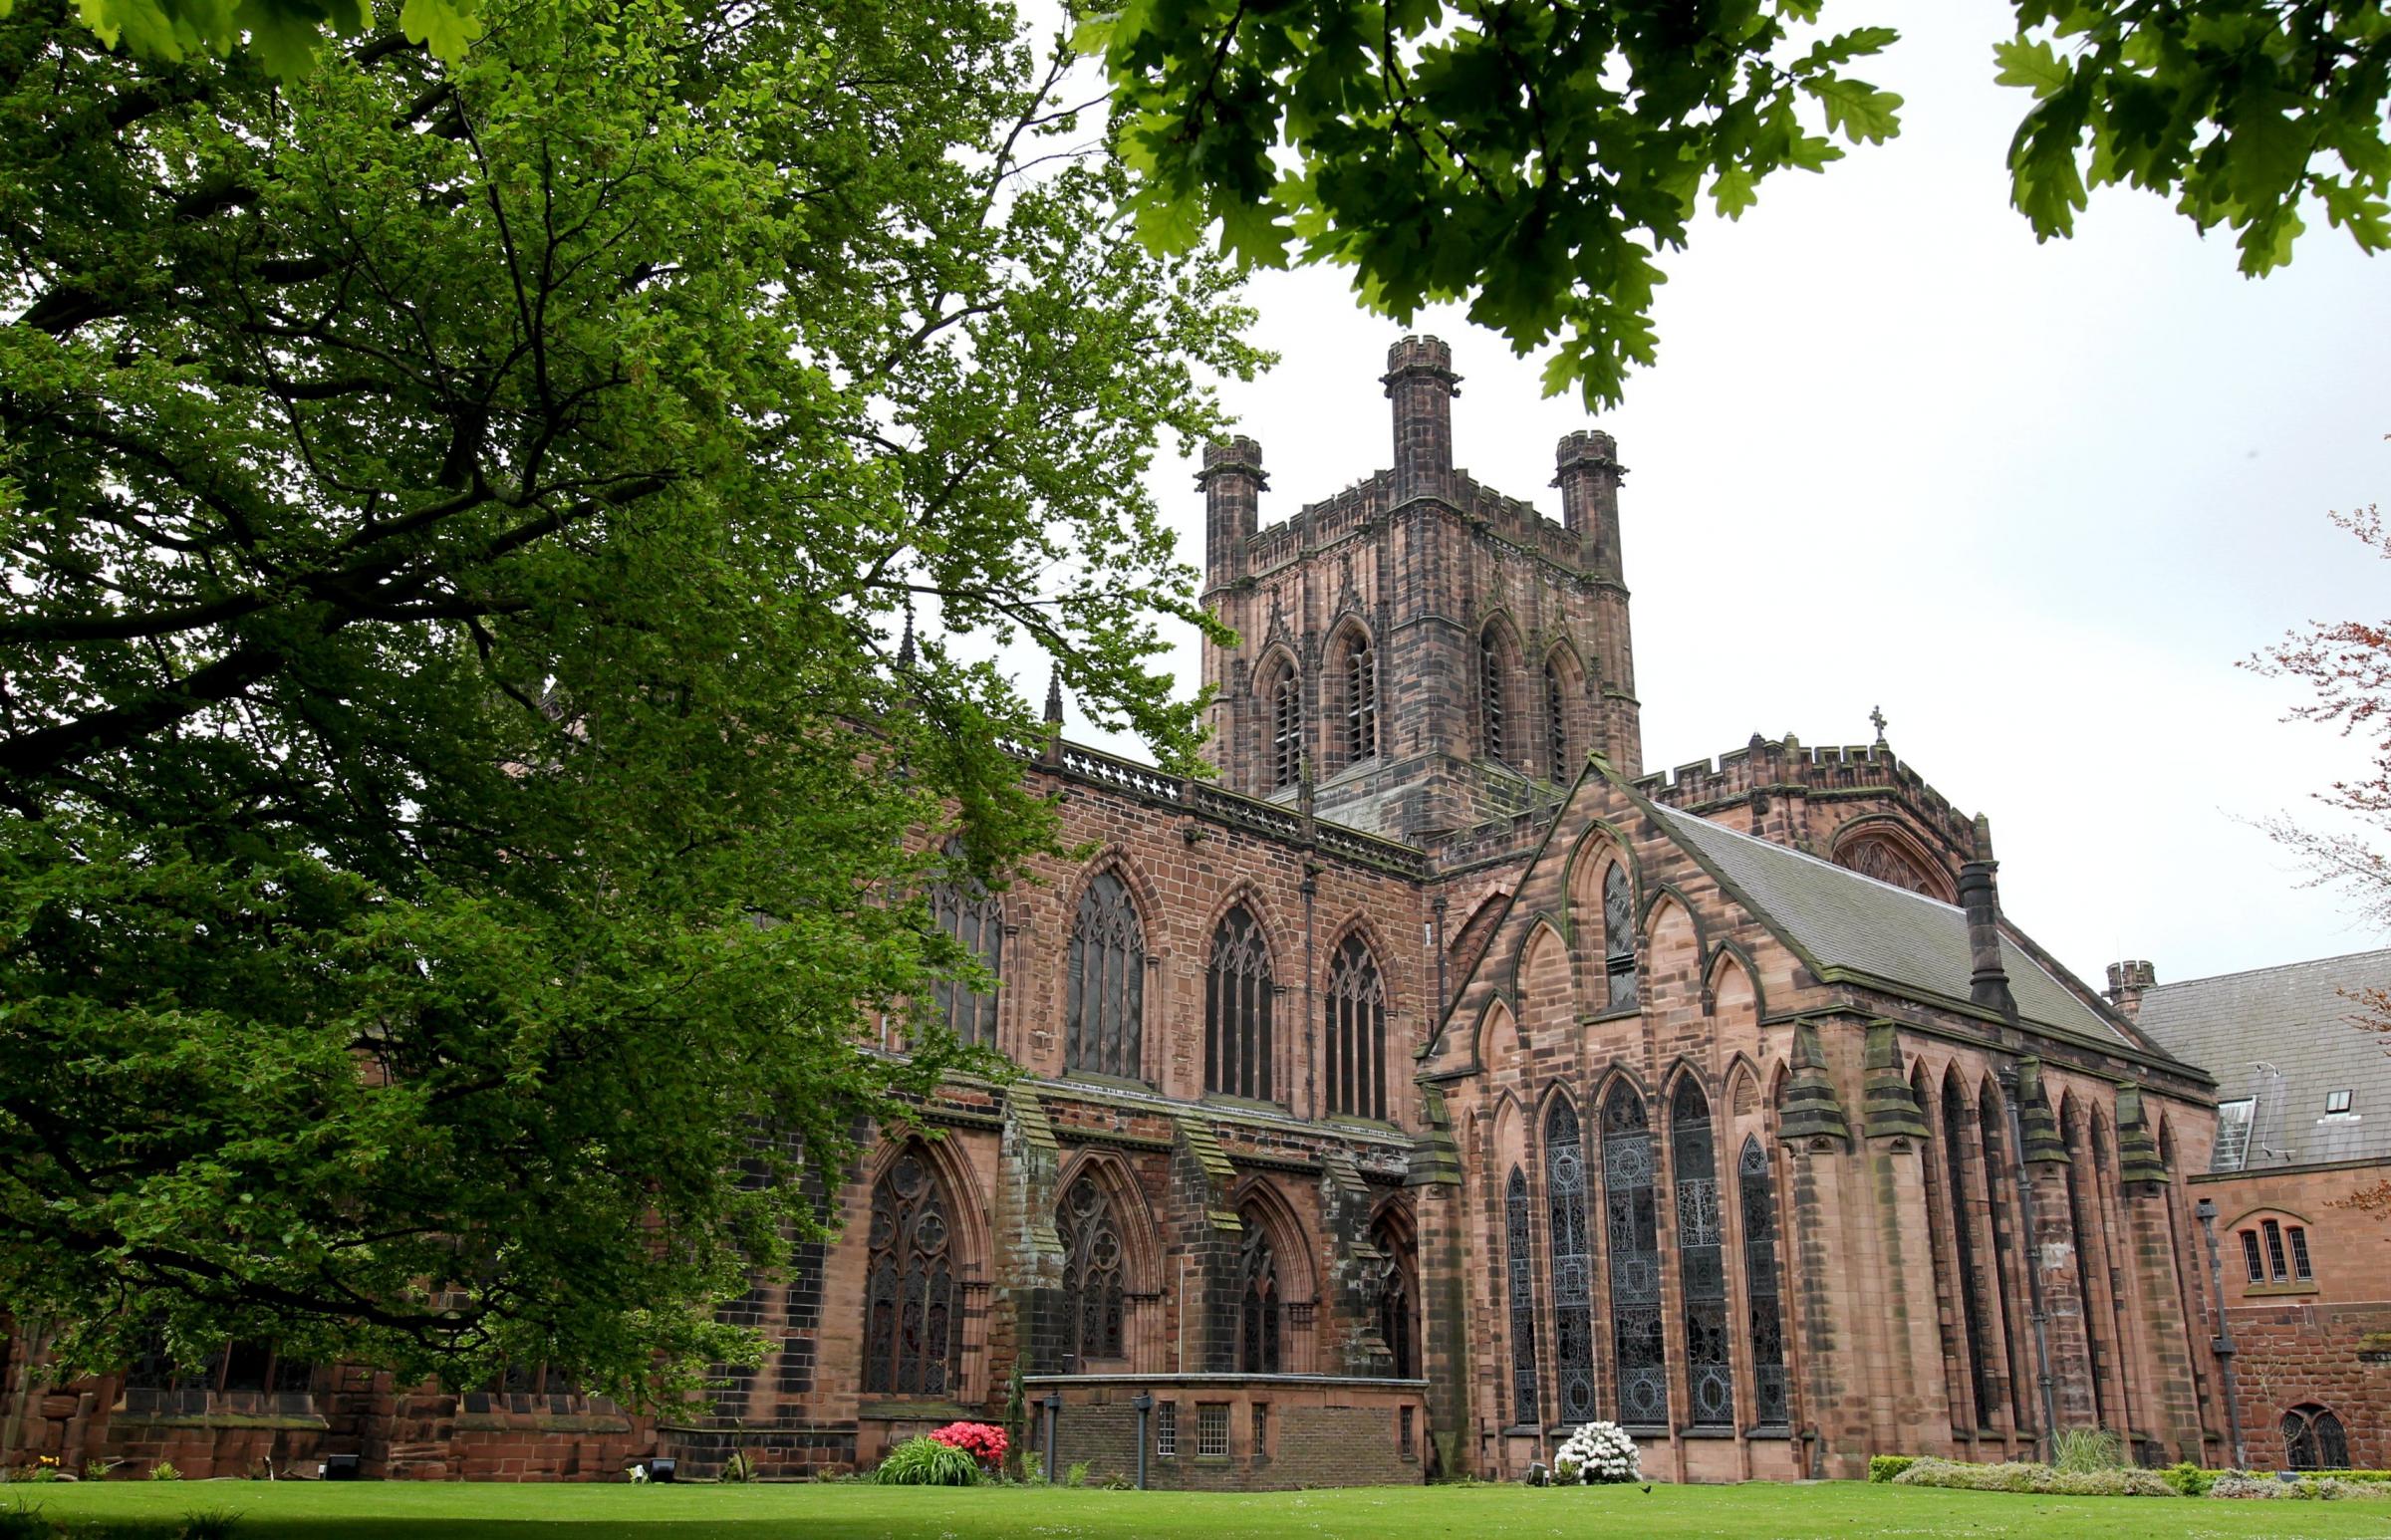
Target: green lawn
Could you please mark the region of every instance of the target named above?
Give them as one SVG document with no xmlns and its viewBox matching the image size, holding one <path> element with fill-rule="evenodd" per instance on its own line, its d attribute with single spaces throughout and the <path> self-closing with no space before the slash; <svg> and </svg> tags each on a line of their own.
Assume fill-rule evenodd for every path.
<svg viewBox="0 0 2391 1540">
<path fill-rule="evenodd" d="M 1640 1540 L 1857 1540 L 1951 1536 L 1980 1540 L 2206 1540 L 2245 1536 L 2284 1540 L 2391 1537 L 2391 1501 L 2318 1503 L 2140 1498 L 2076 1499 L 1871 1486 L 1862 1483 L 1535 1490 L 1515 1487 L 1344 1489 L 1245 1496 L 1011 1488 L 890 1489 L 848 1484 L 731 1487 L 388 1483 L 126 1482 L 0 1487 L 0 1513 L 32 1500 L 54 1521 L 102 1520 L 123 1535 L 165 1533 L 184 1514 L 217 1507 L 243 1513 L 237 1540 L 689 1540 L 701 1536 L 749 1540 L 1072 1540 L 1083 1538 L 1221 1540 L 1288 1536 L 1303 1540 L 1494 1540 L 1617 1534 Z"/>
</svg>

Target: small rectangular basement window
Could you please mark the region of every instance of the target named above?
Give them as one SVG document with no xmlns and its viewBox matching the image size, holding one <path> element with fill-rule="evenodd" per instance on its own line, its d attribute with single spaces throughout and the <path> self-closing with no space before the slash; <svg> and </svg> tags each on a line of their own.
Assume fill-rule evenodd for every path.
<svg viewBox="0 0 2391 1540">
<path fill-rule="evenodd" d="M 1158 1457 L 1175 1458 L 1177 1453 L 1177 1433 L 1176 1403 L 1165 1401 L 1156 1406 L 1156 1453 Z"/>
<path fill-rule="evenodd" d="M 1229 1451 L 1228 1443 L 1229 1408 L 1226 1404 L 1198 1404 L 1198 1440 L 1196 1453 L 1200 1456 L 1226 1456 Z"/>
</svg>

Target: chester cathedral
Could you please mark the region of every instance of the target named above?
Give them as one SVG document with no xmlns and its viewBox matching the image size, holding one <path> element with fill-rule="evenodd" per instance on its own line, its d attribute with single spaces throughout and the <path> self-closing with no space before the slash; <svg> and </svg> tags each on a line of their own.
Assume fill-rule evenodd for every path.
<svg viewBox="0 0 2391 1540">
<path fill-rule="evenodd" d="M 1021 1066 L 1011 1084 L 956 1078 L 923 1112 L 928 1131 L 884 1136 L 840 1196 L 844 1232 L 724 1311 L 772 1345 L 700 1417 L 633 1417 L 534 1374 L 458 1397 L 361 1369 L 219 1362 L 198 1391 L 122 1379 L 12 1395 L 8 1444 L 239 1471 L 265 1453 L 354 1452 L 369 1475 L 606 1477 L 651 1454 L 702 1475 L 739 1447 L 769 1475 L 868 1468 L 897 1440 L 956 1418 L 1005 1419 L 1053 1463 L 1207 1489 L 1525 1475 L 1583 1421 L 1617 1420 L 1639 1440 L 1648 1477 L 1684 1481 L 1863 1475 L 1873 1452 L 2030 1458 L 2046 1429 L 2104 1426 L 2145 1462 L 2230 1463 L 2213 1271 L 2192 1211 L 2217 1133 L 2217 1084 L 2060 965 L 2002 910 L 1989 822 L 1956 809 L 1887 748 L 1753 739 L 1665 773 L 1644 766 L 1615 442 L 1582 430 L 1557 445 L 1557 517 L 1454 468 L 1449 347 L 1409 337 L 1387 359 L 1392 467 L 1266 524 L 1263 448 L 1243 436 L 1204 450 L 1205 597 L 1238 640 L 1205 646 L 1216 779 L 1184 779 L 1062 740 L 1059 699 L 1028 774 L 1059 801 L 1074 862 L 1047 861 L 1003 894 L 941 894 L 936 910 L 1001 983 L 939 1001 L 955 1030 Z"/>
</svg>

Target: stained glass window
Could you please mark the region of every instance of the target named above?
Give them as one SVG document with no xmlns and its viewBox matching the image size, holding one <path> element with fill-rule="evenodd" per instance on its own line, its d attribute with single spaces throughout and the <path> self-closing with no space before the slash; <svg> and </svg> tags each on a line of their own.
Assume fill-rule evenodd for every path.
<svg viewBox="0 0 2391 1540">
<path fill-rule="evenodd" d="M 1302 772 L 1302 714 L 1300 682 L 1290 670 L 1280 675 L 1270 691 L 1272 784 L 1275 789 L 1294 785 Z"/>
<path fill-rule="evenodd" d="M 1566 1101 L 1556 1101 L 1547 1113 L 1544 1134 L 1549 1241 L 1553 1304 L 1557 1417 L 1563 1426 L 1592 1421 L 1595 1412 L 1590 1254 L 1584 1154 L 1578 1117 Z"/>
<path fill-rule="evenodd" d="M 908 1147 L 873 1187 L 866 1292 L 864 1389 L 868 1392 L 933 1396 L 958 1395 L 961 1351 L 959 1296 L 948 1221 L 949 1197 L 919 1147 Z"/>
<path fill-rule="evenodd" d="M 1945 1082 L 1943 1140 L 1948 1179 L 1948 1202 L 1968 1360 L 1972 1367 L 1978 1426 L 1991 1427 L 2000 1400 L 1989 1333 L 1990 1313 L 1986 1304 L 1964 1142 L 1969 1111 L 1957 1084 Z"/>
<path fill-rule="evenodd" d="M 1489 629 L 1481 639 L 1481 702 L 1485 758 L 1498 761 L 1506 757 L 1503 651 L 1498 634 Z"/>
<path fill-rule="evenodd" d="M 1066 1071 L 1088 1071 L 1136 1079 L 1142 1073 L 1142 1027 L 1145 951 L 1140 920 L 1127 888 L 1118 875 L 1107 871 L 1094 878 L 1080 902 L 1069 948 L 1066 1011 Z"/>
<path fill-rule="evenodd" d="M 1748 1137 L 1738 1158 L 1738 1182 L 1755 1401 L 1754 1417 L 1757 1425 L 1784 1426 L 1788 1420 L 1783 1322 L 1775 1241 L 1775 1222 L 1769 1155 L 1757 1137 Z"/>
<path fill-rule="evenodd" d="M 1273 1374 L 1280 1372 L 1282 1303 L 1276 1277 L 1274 1253 L 1262 1214 L 1249 1208 L 1239 1215 L 1244 1232 L 1240 1260 L 1238 1363 L 1239 1372 Z"/>
<path fill-rule="evenodd" d="M 1566 712 L 1566 694 L 1559 670 L 1555 663 L 1548 662 L 1544 670 L 1547 740 L 1550 776 L 1557 780 L 1565 778 L 1569 772 L 1569 739 Z"/>
<path fill-rule="evenodd" d="M 1377 715 L 1374 653 L 1368 642 L 1356 637 L 1346 656 L 1344 667 L 1345 744 L 1347 763 L 1354 763 L 1373 757 L 1377 752 Z"/>
<path fill-rule="evenodd" d="M 1638 1005 L 1638 984 L 1632 889 L 1624 867 L 1615 863 L 1607 869 L 1603 882 L 1604 943 L 1609 1009 L 1627 1009 Z"/>
<path fill-rule="evenodd" d="M 1063 1297 L 1065 1306 L 1066 1374 L 1083 1372 L 1089 1360 L 1124 1357 L 1125 1287 L 1124 1249 L 1111 1207 L 1092 1174 L 1083 1174 L 1067 1192 L 1056 1221 L 1064 1256 Z"/>
<path fill-rule="evenodd" d="M 934 921 L 983 967 L 991 978 L 1001 979 L 1003 932 L 1001 900 L 975 882 L 941 885 L 931 892 L 930 905 Z M 996 1040 L 997 996 L 993 990 L 980 993 L 943 978 L 933 986 L 937 1013 L 951 1031 L 965 1043 L 994 1046 Z"/>
<path fill-rule="evenodd" d="M 1267 1101 L 1272 1097 L 1272 1026 L 1273 990 L 1269 957 L 1259 926 L 1245 908 L 1236 905 L 1225 914 L 1215 930 L 1205 992 L 1205 1090 Z"/>
<path fill-rule="evenodd" d="M 2335 1413 L 2319 1405 L 2307 1404 L 2290 1409 L 2283 1414 L 2280 1424 L 2289 1469 L 2300 1470 L 2345 1469 L 2350 1463 L 2344 1427 Z"/>
<path fill-rule="evenodd" d="M 1655 1151 L 1641 1097 L 1625 1083 L 1615 1086 L 1602 1111 L 1603 1179 L 1615 1353 L 1618 1367 L 1620 1420 L 1635 1425 L 1665 1425 L 1669 1414 L 1665 1334 L 1658 1248 Z"/>
<path fill-rule="evenodd" d="M 1527 1180 L 1523 1168 L 1514 1165 L 1508 1177 L 1505 1208 L 1506 1256 L 1512 1365 L 1513 1420 L 1518 1425 L 1532 1425 L 1539 1419 L 1535 1325 L 1536 1315 L 1530 1241 L 1530 1205 Z"/>
<path fill-rule="evenodd" d="M 1357 934 L 1342 943 L 1331 964 L 1325 1004 L 1324 1031 L 1330 1111 L 1383 1120 L 1388 1116 L 1386 1077 L 1386 1012 L 1381 977 L 1365 941 Z"/>
<path fill-rule="evenodd" d="M 1671 1125 L 1677 1224 L 1689 1389 L 1693 1425 L 1723 1427 L 1733 1425 L 1733 1392 L 1724 1264 L 1724 1239 L 1714 1135 L 1707 1100 L 1691 1075 L 1681 1079 L 1673 1099 Z"/>
</svg>

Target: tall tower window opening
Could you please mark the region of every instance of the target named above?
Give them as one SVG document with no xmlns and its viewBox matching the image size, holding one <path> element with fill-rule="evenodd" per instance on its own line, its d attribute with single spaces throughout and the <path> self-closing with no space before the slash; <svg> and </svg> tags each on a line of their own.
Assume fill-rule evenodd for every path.
<svg viewBox="0 0 2391 1540">
<path fill-rule="evenodd" d="M 1295 785 L 1302 772 L 1303 751 L 1302 711 L 1300 683 L 1291 669 L 1282 672 L 1270 690 L 1271 772 L 1273 790 Z"/>
<path fill-rule="evenodd" d="M 1094 878 L 1080 902 L 1069 949 L 1066 1008 L 1066 1071 L 1085 1071 L 1136 1079 L 1142 1071 L 1142 1014 L 1145 955 L 1140 922 L 1125 883 L 1115 874 L 1107 871 Z"/>
<path fill-rule="evenodd" d="M 1566 1101 L 1556 1100 L 1547 1115 L 1544 1134 L 1553 1306 L 1558 1422 L 1569 1427 L 1592 1420 L 1595 1411 L 1591 1308 L 1591 1262 L 1588 1229 L 1584 1155 L 1578 1116 Z"/>
<path fill-rule="evenodd" d="M 1272 1027 L 1273 987 L 1269 958 L 1260 927 L 1242 905 L 1230 909 L 1215 930 L 1205 993 L 1205 1090 L 1266 1101 L 1272 1096 L 1271 1060 L 1274 1049 Z"/>
<path fill-rule="evenodd" d="M 1507 758 L 1506 726 L 1504 706 L 1504 659 L 1501 640 L 1490 628 L 1481 638 L 1481 703 L 1485 757 L 1489 760 L 1501 760 Z"/>
<path fill-rule="evenodd" d="M 1668 1378 L 1657 1228 L 1655 1149 L 1641 1097 L 1624 1082 L 1614 1087 L 1602 1112 L 1604 1197 L 1610 1260 L 1611 1297 L 1621 1421 L 1637 1425 L 1666 1425 L 1669 1412 Z"/>
<path fill-rule="evenodd" d="M 1374 653 L 1368 642 L 1356 639 L 1347 654 L 1344 671 L 1345 717 L 1344 728 L 1347 763 L 1357 763 L 1375 756 L 1377 752 L 1377 712 Z"/>
<path fill-rule="evenodd" d="M 1508 1309 L 1511 1340 L 1513 1421 L 1520 1426 L 1538 1422 L 1538 1388 L 1535 1337 L 1535 1296 L 1530 1245 L 1530 1202 L 1524 1169 L 1513 1166 L 1506 1185 L 1505 1221 Z"/>
<path fill-rule="evenodd" d="M 1638 1003 L 1638 981 L 1634 931 L 1632 889 L 1623 865 L 1613 864 L 1606 872 L 1602 885 L 1608 1008 L 1614 1010 L 1633 1009 Z"/>
<path fill-rule="evenodd" d="M 1570 749 L 1566 708 L 1568 700 L 1557 664 L 1547 661 L 1544 672 L 1547 743 L 1550 777 L 1555 780 L 1565 779 L 1569 773 Z"/>
<path fill-rule="evenodd" d="M 1388 1116 L 1386 1090 L 1386 1010 L 1381 977 L 1367 945 L 1358 934 L 1343 942 L 1332 961 L 1327 990 L 1324 1025 L 1330 1110 L 1335 1113 L 1382 1120 Z"/>
</svg>

